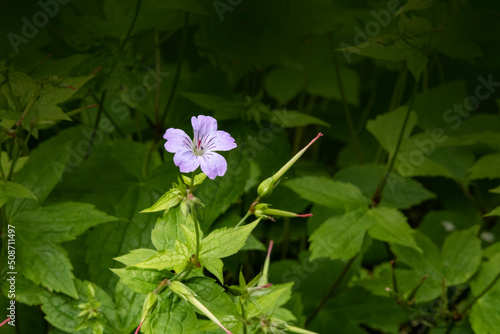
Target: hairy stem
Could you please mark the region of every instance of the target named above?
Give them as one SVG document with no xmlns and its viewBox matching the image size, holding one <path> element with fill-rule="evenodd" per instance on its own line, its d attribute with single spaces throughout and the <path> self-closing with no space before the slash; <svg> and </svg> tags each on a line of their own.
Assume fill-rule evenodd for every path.
<svg viewBox="0 0 500 334">
<path fill-rule="evenodd" d="M 392 155 L 389 160 L 387 169 L 385 173 L 380 180 L 378 185 L 372 197 L 372 207 L 377 206 L 381 199 L 382 193 L 387 182 L 387 180 L 394 166 L 402 141 L 413 105 L 418 88 L 419 82 L 420 81 L 416 80 L 412 94 L 405 117 L 396 145 L 395 149 Z"/>
<path fill-rule="evenodd" d="M 307 318 L 304 325 L 308 326 L 311 322 L 318 314 L 332 296 L 336 290 L 351 267 L 354 261 L 357 257 L 359 253 L 353 257 L 347 262 L 342 271 L 323 298 L 313 311 Z"/>
<path fill-rule="evenodd" d="M 352 142 L 360 163 L 364 161 L 360 144 L 359 143 L 349 107 L 345 93 L 343 84 L 342 79 L 341 72 L 336 52 L 335 51 L 333 37 L 331 32 L 328 33 L 328 38 L 332 54 L 334 69 L 335 67 L 336 77 L 340 92 L 344 114 L 347 121 L 348 126 L 351 137 Z"/>
<path fill-rule="evenodd" d="M 165 120 L 166 116 L 168 112 L 171 107 L 178 83 L 180 76 L 181 69 L 187 42 L 188 27 L 189 21 L 189 12 L 186 12 L 184 18 L 184 24 L 183 28 L 181 44 L 178 57 L 178 61 L 173 83 L 167 102 L 167 104 L 158 124 L 156 125 L 161 128 Z"/>
<path fill-rule="evenodd" d="M 130 38 L 136 23 L 140 9 L 142 2 L 142 0 L 138 0 L 136 6 L 136 8 L 133 19 L 126 36 L 121 45 L 119 50 L 122 51 L 126 45 L 126 44 Z"/>
</svg>

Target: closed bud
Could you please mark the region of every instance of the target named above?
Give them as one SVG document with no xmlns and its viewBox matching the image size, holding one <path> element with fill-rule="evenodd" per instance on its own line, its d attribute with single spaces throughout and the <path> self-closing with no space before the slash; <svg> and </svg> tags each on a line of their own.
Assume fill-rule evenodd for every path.
<svg viewBox="0 0 500 334">
<path fill-rule="evenodd" d="M 268 196 L 271 195 L 275 185 L 275 181 L 274 181 L 273 177 L 269 177 L 269 178 L 261 182 L 257 190 L 259 196 L 263 198 Z"/>
<path fill-rule="evenodd" d="M 255 206 L 255 209 L 254 214 L 257 218 L 261 218 L 271 219 L 272 216 L 293 217 L 311 217 L 312 215 L 311 213 L 307 214 L 299 214 L 282 210 L 274 209 L 270 208 L 270 204 L 260 203 Z"/>
</svg>

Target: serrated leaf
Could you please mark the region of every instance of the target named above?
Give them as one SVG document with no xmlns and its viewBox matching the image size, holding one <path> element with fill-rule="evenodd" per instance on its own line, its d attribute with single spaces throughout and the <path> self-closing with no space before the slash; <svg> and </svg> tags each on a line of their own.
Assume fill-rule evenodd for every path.
<svg viewBox="0 0 500 334">
<path fill-rule="evenodd" d="M 442 292 L 442 279 L 444 276 L 444 271 L 440 252 L 437 246 L 427 237 L 418 231 L 415 231 L 415 239 L 418 246 L 422 251 L 422 252 L 417 251 L 416 249 L 396 244 L 391 244 L 391 249 L 397 257 L 399 262 L 400 260 L 410 266 L 413 269 L 407 273 L 411 276 L 416 277 L 419 281 L 424 275 L 428 277 L 423 284 L 426 286 L 426 290 L 420 289 L 416 294 L 415 299 L 419 302 L 429 301 L 439 296 Z M 409 287 L 411 290 L 413 287 Z"/>
<path fill-rule="evenodd" d="M 383 148 L 391 155 L 393 154 L 401 131 L 408 108 L 404 106 L 402 106 L 393 111 L 377 116 L 375 120 L 368 121 L 366 127 L 369 132 L 373 134 Z M 417 122 L 417 116 L 415 112 L 411 110 L 403 136 L 403 140 L 409 138 L 410 134 Z"/>
<path fill-rule="evenodd" d="M 203 183 L 207 177 L 207 175 L 203 173 L 200 173 L 196 175 L 194 181 L 193 186 L 195 186 L 199 185 Z M 186 185 L 191 185 L 191 178 L 187 176 L 183 175 L 182 176 L 183 180 Z"/>
<path fill-rule="evenodd" d="M 8 181 L 6 182 L 1 182 L 0 180 L 0 198 L 5 197 L 15 197 L 30 198 L 36 200 L 38 199 L 36 197 L 31 190 L 22 185 L 18 183 Z"/>
<path fill-rule="evenodd" d="M 369 230 L 369 234 L 375 239 L 388 242 L 392 244 L 398 244 L 409 247 L 421 252 L 421 250 L 417 245 L 414 238 L 414 233 L 413 231 L 406 221 L 406 217 L 398 210 L 391 208 L 382 207 L 378 206 L 369 210 L 364 218 L 370 221 Z"/>
<path fill-rule="evenodd" d="M 476 225 L 466 230 L 454 232 L 445 239 L 442 249 L 442 254 L 444 273 L 447 284 L 451 286 L 466 283 L 477 271 L 481 263 L 481 242 L 477 236 L 480 227 Z"/>
<path fill-rule="evenodd" d="M 235 254 L 244 246 L 246 241 L 252 230 L 256 227 L 260 220 L 259 219 L 251 223 L 240 227 L 219 229 L 214 231 L 208 235 L 202 240 L 200 248 L 200 258 L 223 258 Z"/>
<path fill-rule="evenodd" d="M 243 110 L 244 112 L 244 100 L 231 100 L 227 98 L 215 95 L 202 94 L 196 93 L 183 93 L 181 95 L 202 108 L 210 110 L 214 112 L 218 112 L 222 113 L 227 116 L 233 116 L 238 117 Z"/>
<path fill-rule="evenodd" d="M 26 238 L 38 239 L 40 235 L 43 235 L 43 239 L 58 242 L 71 240 L 84 232 L 88 229 L 97 225 L 116 220 L 118 219 L 95 209 L 93 205 L 84 203 L 65 202 L 39 208 L 32 210 L 21 211 L 12 218 L 12 223 L 22 230 Z"/>
<path fill-rule="evenodd" d="M 370 222 L 362 217 L 367 213 L 367 209 L 358 209 L 339 216 L 332 217 L 325 222 L 311 235 L 310 239 L 311 243 L 310 247 L 311 255 L 311 260 L 323 257 L 327 257 L 331 259 L 335 259 L 346 260 L 351 258 L 358 253 L 362 246 L 363 240 Z"/>
<path fill-rule="evenodd" d="M 22 235 L 17 235 L 18 245 L 17 250 L 20 261 L 18 261 L 18 271 L 24 275 L 28 279 L 47 288 L 52 291 L 61 292 L 74 298 L 78 297 L 74 282 L 73 268 L 64 249 L 59 244 L 49 241 L 29 239 L 25 239 Z"/>
<path fill-rule="evenodd" d="M 486 216 L 500 216 L 500 206 L 498 207 L 497 207 L 487 214 L 484 215 Z"/>
<path fill-rule="evenodd" d="M 286 67 L 280 67 L 269 72 L 266 76 L 264 82 L 264 87 L 269 95 L 277 100 L 279 104 L 284 104 L 291 100 L 300 90 L 303 85 L 303 74 L 297 69 Z"/>
<path fill-rule="evenodd" d="M 143 294 L 147 294 L 154 291 L 158 287 L 158 283 L 167 276 L 155 269 L 150 269 L 131 267 L 115 269 L 109 269 L 120 277 L 121 281 L 129 287 L 132 291 Z"/>
<path fill-rule="evenodd" d="M 500 253 L 498 253 L 491 257 L 489 261 L 483 263 L 478 273 L 473 279 L 470 284 L 472 292 L 474 296 L 480 296 L 488 286 L 489 290 L 476 301 L 472 307 L 469 318 L 475 333 L 497 333 L 500 329 L 500 312 L 498 301 L 500 297 L 500 280 L 497 280 L 493 286 L 489 287 L 494 281 L 500 273 Z"/>
<path fill-rule="evenodd" d="M 368 203 L 358 188 L 351 184 L 336 181 L 322 177 L 307 176 L 305 177 L 295 179 L 285 182 L 285 185 L 301 196 L 303 198 L 309 201 L 335 209 L 349 211 L 361 208 L 366 208 Z"/>
<path fill-rule="evenodd" d="M 52 190 L 58 183 L 62 176 L 67 170 L 66 162 L 69 155 L 74 159 L 80 157 L 81 161 L 84 159 L 73 150 L 72 145 L 85 139 L 82 132 L 83 128 L 77 127 L 61 131 L 55 136 L 42 142 L 37 148 L 30 152 L 30 157 L 25 166 L 21 169 L 15 179 L 21 184 L 32 191 L 34 195 L 38 198 L 38 202 L 30 199 L 17 198 L 6 206 L 7 214 L 12 217 L 18 210 L 35 208 L 43 203 L 43 202 Z M 44 174 L 44 178 L 39 176 Z"/>
<path fill-rule="evenodd" d="M 380 203 L 381 206 L 385 206 L 394 207 L 400 209 L 407 209 L 422 202 L 436 197 L 435 194 L 426 189 L 418 182 L 409 178 L 404 178 L 392 172 L 387 179 L 387 184 Z M 386 171 L 386 167 L 381 165 L 362 164 L 364 165 L 355 165 L 342 169 L 334 175 L 334 180 L 350 183 L 358 187 L 362 192 L 366 198 L 371 199 L 375 191 L 379 181 Z"/>
<path fill-rule="evenodd" d="M 172 293 L 164 293 L 159 295 L 157 305 L 149 317 L 147 317 L 141 329 L 144 333 L 154 334 L 161 333 L 167 333 L 190 334 L 194 332 L 196 328 L 196 316 L 194 311 L 185 300 Z"/>
<path fill-rule="evenodd" d="M 116 324 L 116 315 L 115 306 L 112 300 L 107 293 L 98 286 L 90 282 L 77 280 L 76 282 L 77 292 L 77 299 L 73 299 L 63 295 L 53 294 L 48 294 L 43 297 L 42 311 L 46 314 L 45 319 L 51 324 L 57 328 L 69 333 L 92 333 L 91 327 L 83 331 L 78 330 L 79 325 L 84 322 L 84 318 L 77 316 L 82 310 L 77 306 L 80 304 L 88 303 L 87 288 L 88 284 L 93 284 L 93 288 L 95 292 L 95 300 L 101 305 L 98 309 L 100 317 L 106 318 L 108 321 L 102 323 L 107 330 L 114 330 L 114 328 L 109 328 L 108 324 Z"/>
<path fill-rule="evenodd" d="M 132 266 L 137 263 L 144 261 L 156 255 L 158 252 L 154 250 L 150 249 L 145 249 L 141 248 L 139 249 L 135 249 L 131 251 L 127 254 L 114 258 L 115 260 L 120 262 L 126 265 L 127 266 Z"/>
<path fill-rule="evenodd" d="M 307 90 L 310 94 L 333 99 L 340 101 L 343 99 L 337 78 L 337 73 L 335 68 L 332 64 L 327 66 L 319 66 L 313 70 L 308 81 Z M 347 102 L 355 106 L 359 106 L 359 80 L 358 73 L 352 69 L 342 66 L 340 69 L 344 92 Z"/>
<path fill-rule="evenodd" d="M 479 159 L 476 162 L 469 170 L 471 180 L 488 178 L 491 179 L 500 178 L 500 170 L 496 167 L 500 165 L 500 153 L 494 153 L 483 156 Z"/>
<path fill-rule="evenodd" d="M 275 123 L 279 124 L 287 128 L 300 127 L 311 125 L 321 125 L 329 127 L 330 125 L 324 121 L 320 119 L 313 116 L 296 111 L 288 110 L 275 110 L 271 115 L 271 121 Z M 274 114 L 280 113 L 279 117 Z"/>
<path fill-rule="evenodd" d="M 253 317 L 261 315 L 265 315 L 272 316 L 275 310 L 286 303 L 291 297 L 292 289 L 294 282 L 289 283 L 281 284 L 274 285 L 269 288 L 269 292 L 260 297 L 255 299 L 255 302 L 258 306 L 252 303 L 247 304 L 247 317 Z"/>
<path fill-rule="evenodd" d="M 224 319 L 237 317 L 240 315 L 237 311 L 236 306 L 228 295 L 220 285 L 216 284 L 212 278 L 202 277 L 194 277 L 185 281 L 186 285 L 196 293 L 196 298 L 219 319 L 224 323 Z"/>
<path fill-rule="evenodd" d="M 222 284 L 224 284 L 223 273 L 223 261 L 218 258 L 211 257 L 213 258 L 200 257 L 200 264 L 204 267 L 216 277 L 221 283 Z"/>
<path fill-rule="evenodd" d="M 171 189 L 159 198 L 157 202 L 150 207 L 141 211 L 141 213 L 147 213 L 151 212 L 164 211 L 168 212 L 172 208 L 178 205 L 182 201 L 182 197 L 180 193 L 177 189 Z"/>
<path fill-rule="evenodd" d="M 186 217 L 183 213 L 179 206 L 165 214 L 162 218 L 158 218 L 151 234 L 151 239 L 157 250 L 161 250 L 174 249 L 175 247 L 176 240 L 179 240 L 185 243 L 186 239 L 184 232 L 180 227 L 184 225 L 194 229 L 194 223 L 191 216 Z"/>
<path fill-rule="evenodd" d="M 180 254 L 173 250 L 165 250 L 159 251 L 156 255 L 148 259 L 133 265 L 139 268 L 145 268 L 161 270 L 168 269 L 172 269 L 176 266 L 183 263 L 186 259 L 186 256 L 184 254 Z"/>
<path fill-rule="evenodd" d="M 145 295 L 136 293 L 131 290 L 123 283 L 119 281 L 114 292 L 114 298 L 116 310 L 117 317 L 119 321 L 118 327 L 122 333 L 129 333 L 133 331 L 133 329 L 137 327 L 137 315 L 141 313 L 141 310 L 144 303 Z"/>
<path fill-rule="evenodd" d="M 420 10 L 428 8 L 434 5 L 434 0 L 410 0 L 402 6 L 394 15 L 397 16 L 408 11 L 416 10 Z"/>
</svg>

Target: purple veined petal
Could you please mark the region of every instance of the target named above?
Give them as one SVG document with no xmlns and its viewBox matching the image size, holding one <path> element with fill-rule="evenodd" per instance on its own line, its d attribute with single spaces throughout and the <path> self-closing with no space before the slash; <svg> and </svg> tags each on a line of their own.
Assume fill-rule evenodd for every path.
<svg viewBox="0 0 500 334">
<path fill-rule="evenodd" d="M 200 166 L 203 172 L 212 180 L 216 178 L 216 176 L 223 176 L 227 170 L 227 163 L 224 157 L 217 153 L 213 152 L 209 152 L 199 157 Z"/>
<path fill-rule="evenodd" d="M 206 149 L 210 151 L 228 151 L 237 147 L 237 145 L 235 142 L 234 138 L 231 137 L 230 134 L 224 131 L 218 130 L 220 131 L 217 131 L 215 136 L 210 139 L 208 144 L 206 145 Z"/>
<path fill-rule="evenodd" d="M 192 150 L 193 145 L 192 141 L 186 133 L 182 130 L 173 128 L 169 128 L 164 135 L 163 138 L 168 141 L 163 145 L 167 151 L 171 153 L 175 153 L 179 151 Z"/>
<path fill-rule="evenodd" d="M 196 170 L 200 164 L 200 162 L 197 156 L 195 156 L 191 149 L 186 151 L 181 151 L 177 152 L 174 156 L 174 161 L 175 165 L 179 167 L 180 171 L 180 172 L 185 173 L 192 172 Z"/>
<path fill-rule="evenodd" d="M 197 117 L 192 116 L 191 121 L 193 127 L 194 135 L 194 141 L 203 140 L 215 134 L 217 130 L 217 121 L 213 117 L 209 116 L 200 115 Z"/>
</svg>

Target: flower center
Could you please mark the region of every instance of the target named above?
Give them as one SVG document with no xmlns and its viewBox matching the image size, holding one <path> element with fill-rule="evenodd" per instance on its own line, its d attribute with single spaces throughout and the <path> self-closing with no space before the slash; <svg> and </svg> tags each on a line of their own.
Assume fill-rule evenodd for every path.
<svg viewBox="0 0 500 334">
<path fill-rule="evenodd" d="M 194 155 L 198 156 L 202 156 L 204 153 L 204 147 L 201 145 L 202 141 L 200 140 L 199 139 L 197 145 L 194 145 L 193 150 Z"/>
</svg>

